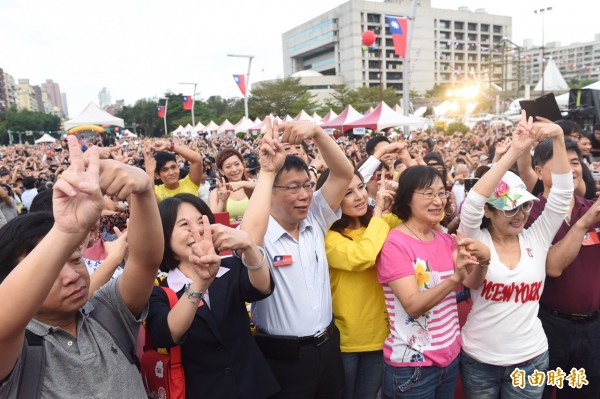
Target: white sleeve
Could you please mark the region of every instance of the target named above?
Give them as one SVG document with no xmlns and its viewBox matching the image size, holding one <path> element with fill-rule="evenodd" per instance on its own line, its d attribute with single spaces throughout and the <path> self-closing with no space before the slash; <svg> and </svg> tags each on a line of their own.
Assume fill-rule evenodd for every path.
<svg viewBox="0 0 600 399">
<path fill-rule="evenodd" d="M 369 182 L 371 178 L 382 162 L 376 158 L 372 154 L 363 164 L 358 171 L 362 177 L 364 182 Z"/>
<path fill-rule="evenodd" d="M 478 239 L 481 234 L 481 230 L 480 228 L 484 214 L 484 207 L 488 199 L 473 190 L 470 190 L 463 203 L 460 214 L 460 222 L 458 230 L 464 237 Z"/>
</svg>

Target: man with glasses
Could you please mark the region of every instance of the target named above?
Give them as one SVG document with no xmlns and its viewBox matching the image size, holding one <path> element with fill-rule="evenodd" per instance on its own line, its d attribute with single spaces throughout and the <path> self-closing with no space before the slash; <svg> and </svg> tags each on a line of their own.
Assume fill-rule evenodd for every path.
<svg viewBox="0 0 600 399">
<path fill-rule="evenodd" d="M 267 119 L 267 128 L 260 151 L 261 172 L 240 228 L 250 233 L 254 241 L 265 248 L 265 257 L 269 264 L 276 287 L 270 298 L 252 304 L 252 318 L 258 330 L 256 338 L 282 389 L 277 398 L 318 397 L 341 398 L 344 385 L 344 375 L 340 352 L 339 332 L 333 323 L 331 291 L 324 239 L 329 228 L 341 215 L 340 204 L 353 176 L 353 167 L 337 144 L 317 125 L 307 122 L 289 122 L 279 126 Z M 306 163 L 298 156 L 286 155 L 282 142 L 295 145 L 312 138 L 330 171 L 329 177 L 321 189 L 315 192 Z M 279 131 L 284 132 L 279 143 Z"/>
<path fill-rule="evenodd" d="M 569 212 L 553 240 L 553 245 L 549 251 L 546 264 L 547 275 L 544 288 L 540 301 L 539 317 L 548 339 L 550 363 L 549 371 L 559 367 L 568 375 L 571 369 L 584 369 L 589 384 L 575 390 L 567 385 L 557 391 L 557 398 L 597 398 L 600 394 L 600 306 L 600 269 L 599 265 L 600 249 L 598 242 L 598 231 L 600 231 L 600 203 L 574 194 Z M 553 158 L 553 149 L 550 141 L 546 140 L 536 147 L 533 160 L 538 179 L 542 180 L 544 191 L 537 197 L 541 200 L 534 204 L 528 221 L 529 225 L 536 221 L 544 209 L 552 185 L 550 174 Z M 573 172 L 574 186 L 577 187 L 582 178 L 582 162 L 580 150 L 574 142 L 566 141 L 566 147 L 568 158 Z M 547 384 L 543 398 L 549 398 L 554 387 Z"/>
</svg>

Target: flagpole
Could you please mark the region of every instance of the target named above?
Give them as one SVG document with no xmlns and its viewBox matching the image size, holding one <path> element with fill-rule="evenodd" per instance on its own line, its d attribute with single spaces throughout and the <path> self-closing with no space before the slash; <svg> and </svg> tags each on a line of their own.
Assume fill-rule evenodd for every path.
<svg viewBox="0 0 600 399">
<path fill-rule="evenodd" d="M 410 78 L 409 74 L 410 72 L 409 63 L 413 61 L 408 61 L 410 57 L 412 45 L 413 33 L 415 20 L 417 5 L 417 0 L 412 0 L 411 14 L 410 15 L 407 22 L 408 26 L 408 34 L 407 41 L 406 56 L 403 63 L 403 112 L 406 117 L 409 113 L 410 100 L 409 96 L 410 90 Z M 408 125 L 404 125 L 404 132 L 406 138 L 410 133 Z"/>
<path fill-rule="evenodd" d="M 168 133 L 167 128 L 167 117 L 168 105 L 169 97 L 166 97 L 165 107 L 164 116 L 164 121 L 165 137 Z"/>
</svg>

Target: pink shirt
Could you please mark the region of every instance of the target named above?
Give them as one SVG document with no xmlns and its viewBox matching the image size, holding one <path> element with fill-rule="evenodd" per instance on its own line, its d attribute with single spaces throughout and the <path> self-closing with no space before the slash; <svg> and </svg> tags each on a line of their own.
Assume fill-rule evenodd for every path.
<svg viewBox="0 0 600 399">
<path fill-rule="evenodd" d="M 434 287 L 453 274 L 454 270 L 453 252 L 456 246 L 453 238 L 445 233 L 434 232 L 435 238 L 430 241 L 420 241 L 395 229 L 390 231 L 377 261 L 378 279 L 384 290 L 386 304 L 390 319 L 390 333 L 384 344 L 383 350 L 385 360 L 389 365 L 397 367 L 433 366 L 446 367 L 459 355 L 461 343 L 455 292 L 448 294 L 441 302 L 417 319 L 410 317 L 394 294 L 388 283 L 407 276 L 416 276 L 420 292 Z"/>
</svg>

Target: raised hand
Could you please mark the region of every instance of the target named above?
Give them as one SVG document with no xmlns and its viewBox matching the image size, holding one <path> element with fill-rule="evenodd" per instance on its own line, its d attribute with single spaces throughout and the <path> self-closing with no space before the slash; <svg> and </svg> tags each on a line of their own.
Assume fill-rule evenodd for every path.
<svg viewBox="0 0 600 399">
<path fill-rule="evenodd" d="M 271 124 L 271 118 L 266 116 L 265 121 L 266 130 L 259 151 L 259 159 L 261 166 L 261 173 L 277 173 L 284 164 L 286 155 L 284 148 L 279 139 L 279 126 L 276 120 Z"/>
<path fill-rule="evenodd" d="M 212 224 L 210 227 L 212 236 L 213 246 L 219 251 L 242 250 L 252 245 L 252 241 L 249 233 L 238 229 L 234 229 L 220 224 Z"/>
<path fill-rule="evenodd" d="M 222 202 L 226 202 L 231 194 L 230 183 L 226 182 L 224 178 L 219 179 L 221 180 L 217 180 L 217 193 L 218 197 Z"/>
<path fill-rule="evenodd" d="M 104 242 L 104 246 L 108 255 L 121 260 L 125 259 L 128 249 L 127 235 L 127 231 L 125 229 L 122 233 L 119 228 L 115 226 L 113 229 L 116 234 L 118 238 L 114 241 Z"/>
<path fill-rule="evenodd" d="M 533 118 L 531 117 L 527 120 L 526 113 L 523 109 L 521 115 L 520 121 L 518 122 L 517 126 L 513 132 L 511 149 L 512 148 L 516 151 L 523 152 L 529 149 L 533 144 L 537 136 L 532 132 L 533 124 Z"/>
<path fill-rule="evenodd" d="M 153 184 L 149 177 L 142 169 L 114 160 L 103 160 L 100 164 L 101 173 L 99 182 L 103 193 L 115 200 L 124 200 L 132 194 L 140 194 L 153 188 Z"/>
<path fill-rule="evenodd" d="M 161 152 L 168 151 L 170 148 L 170 142 L 166 140 L 157 140 L 152 144 L 152 148 L 154 152 Z"/>
<path fill-rule="evenodd" d="M 100 171 L 98 148 L 94 146 L 90 151 L 89 162 L 86 170 L 82 152 L 75 136 L 68 136 L 68 142 L 70 165 L 62 174 L 60 178 L 53 187 L 53 211 L 55 219 L 55 227 L 61 231 L 70 234 L 87 234 L 99 219 L 104 203 L 100 185 L 99 169 Z"/>
<path fill-rule="evenodd" d="M 455 236 L 455 240 L 457 244 L 457 248 L 455 262 L 455 270 L 454 275 L 458 282 L 462 283 L 471 271 L 473 267 L 478 265 L 479 263 L 478 259 L 468 251 L 465 245 L 459 245 L 461 238 Z"/>
<path fill-rule="evenodd" d="M 312 122 L 306 121 L 300 121 L 298 122 L 286 122 L 281 125 L 279 130 L 283 130 L 283 135 L 281 141 L 285 143 L 289 143 L 294 145 L 299 144 L 304 141 L 308 139 L 312 139 L 315 135 L 323 131 L 320 127 Z"/>
<path fill-rule="evenodd" d="M 507 138 L 504 141 L 496 143 L 495 152 L 496 154 L 501 155 L 507 152 L 511 145 L 513 139 Z"/>
<path fill-rule="evenodd" d="M 532 127 L 532 131 L 535 135 L 535 139 L 539 142 L 544 140 L 548 138 L 560 137 L 562 138 L 564 134 L 562 129 L 560 126 L 545 118 L 538 116 L 536 122 L 534 122 Z"/>
<path fill-rule="evenodd" d="M 376 199 L 375 208 L 382 213 L 391 207 L 394 199 L 394 191 L 387 189 L 387 181 L 385 177 L 385 173 L 382 173 L 380 178 L 378 190 L 376 194 Z"/>
<path fill-rule="evenodd" d="M 488 264 L 490 260 L 491 255 L 489 247 L 477 240 L 470 238 L 463 238 L 459 232 L 457 235 L 457 245 L 462 247 L 471 255 L 476 258 L 479 264 Z"/>
<path fill-rule="evenodd" d="M 194 271 L 200 279 L 207 280 L 211 280 L 215 278 L 220 267 L 221 258 L 215 251 L 212 236 L 210 223 L 207 216 L 203 214 L 202 221 L 203 235 L 201 236 L 196 223 L 186 217 L 186 222 L 194 241 L 191 248 L 193 253 L 189 256 L 189 260 L 194 267 Z"/>
</svg>

